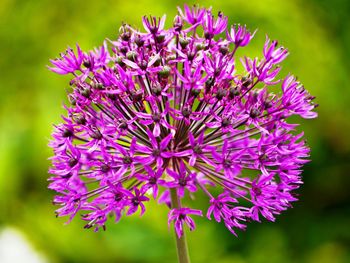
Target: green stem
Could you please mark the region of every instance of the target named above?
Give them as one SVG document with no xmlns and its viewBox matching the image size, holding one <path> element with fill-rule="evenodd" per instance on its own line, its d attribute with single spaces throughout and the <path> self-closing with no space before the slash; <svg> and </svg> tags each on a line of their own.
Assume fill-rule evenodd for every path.
<svg viewBox="0 0 350 263">
<path fill-rule="evenodd" d="M 179 239 L 177 235 L 175 231 L 176 245 L 177 249 L 178 259 L 179 263 L 190 263 L 190 261 L 185 233 L 184 232 L 181 238 L 180 237 Z M 175 188 L 171 188 L 173 189 L 170 189 L 171 199 L 171 204 L 172 208 L 180 208 L 181 206 L 180 201 L 177 194 L 177 190 Z M 174 229 L 175 230 L 175 226 Z"/>
</svg>

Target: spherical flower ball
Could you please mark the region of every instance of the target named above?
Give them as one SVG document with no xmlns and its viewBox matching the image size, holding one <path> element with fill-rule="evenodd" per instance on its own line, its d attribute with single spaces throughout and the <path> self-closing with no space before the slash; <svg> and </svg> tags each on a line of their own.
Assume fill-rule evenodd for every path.
<svg viewBox="0 0 350 263">
<path fill-rule="evenodd" d="M 146 212 L 145 203 L 152 199 L 169 206 L 168 223 L 174 222 L 177 235 L 182 237 L 185 225 L 192 231 L 195 227 L 193 216 L 204 216 L 224 224 L 235 235 L 237 229 L 245 229 L 247 221 L 259 221 L 263 218 L 274 222 L 276 216 L 291 206 L 291 202 L 296 201 L 295 191 L 302 183 L 301 174 L 303 165 L 308 162 L 309 150 L 301 134 L 295 131 L 296 124 L 288 122 L 289 116 L 298 115 L 304 118 L 315 118 L 313 99 L 293 75 L 280 76 L 280 65 L 288 55 L 288 50 L 267 38 L 259 58 L 252 58 L 247 55 L 238 56 L 236 51 L 250 44 L 254 36 L 245 26 L 238 25 L 228 26 L 228 18 L 220 12 L 216 17 L 210 9 L 185 6 L 174 19 L 172 28 L 164 28 L 166 17 L 146 17 L 142 19 L 144 30 L 140 31 L 126 24 L 121 25 L 117 40 L 105 40 L 102 46 L 85 53 L 77 44 L 76 51 L 70 48 L 58 58 L 51 61 L 50 70 L 59 74 L 70 74 L 72 78 L 70 82 L 71 89 L 68 95 L 70 104 L 65 106 L 67 113 L 61 124 L 56 125 L 49 145 L 53 150 L 51 173 L 49 188 L 57 193 L 53 201 L 59 207 L 56 212 L 58 216 L 67 216 L 71 219 L 78 214 L 86 223 L 85 228 L 104 229 L 106 220 L 112 215 L 117 222 L 123 216 Z M 198 207 L 193 198 L 199 190 L 207 196 L 208 204 L 206 208 Z M 189 199 L 186 207 L 182 203 L 183 198 Z"/>
</svg>

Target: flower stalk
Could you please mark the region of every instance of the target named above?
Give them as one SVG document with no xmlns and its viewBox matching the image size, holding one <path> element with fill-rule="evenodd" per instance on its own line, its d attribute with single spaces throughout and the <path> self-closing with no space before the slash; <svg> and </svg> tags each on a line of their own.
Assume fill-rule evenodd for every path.
<svg viewBox="0 0 350 263">
<path fill-rule="evenodd" d="M 174 231 L 175 235 L 177 252 L 178 260 L 179 263 L 190 263 L 190 259 L 189 255 L 187 241 L 185 232 L 180 238 L 176 233 L 175 225 L 174 227 Z M 176 208 L 180 208 L 180 201 L 177 194 L 176 189 L 172 189 L 170 190 L 171 200 L 171 205 L 172 209 Z"/>
</svg>

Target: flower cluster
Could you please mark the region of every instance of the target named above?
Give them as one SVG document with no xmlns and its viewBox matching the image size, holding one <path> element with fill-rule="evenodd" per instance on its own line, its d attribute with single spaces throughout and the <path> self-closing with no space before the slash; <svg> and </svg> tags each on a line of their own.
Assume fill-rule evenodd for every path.
<svg viewBox="0 0 350 263">
<path fill-rule="evenodd" d="M 296 199 L 293 192 L 301 183 L 301 168 L 307 161 L 309 150 L 302 138 L 303 134 L 294 134 L 295 124 L 287 123 L 286 119 L 295 114 L 307 119 L 316 117 L 314 99 L 293 76 L 279 77 L 280 64 L 288 55 L 288 50 L 267 38 L 260 58 L 237 57 L 236 50 L 248 45 L 254 36 L 245 26 L 235 25 L 228 27 L 228 19 L 221 12 L 215 17 L 210 9 L 185 6 L 183 10 L 179 9 L 170 29 L 164 29 L 165 18 L 143 17 L 144 33 L 126 24 L 122 25 L 117 41 L 106 40 L 102 46 L 86 53 L 77 46 L 76 51 L 69 49 L 57 59 L 51 61 L 51 70 L 59 74 L 71 74 L 69 101 L 71 105 L 65 106 L 67 114 L 62 123 L 55 127 L 49 146 L 54 150 L 49 188 L 59 193 L 54 197 L 54 204 L 60 205 L 56 215 L 74 217 L 79 211 L 88 228 L 105 228 L 106 219 L 112 214 L 117 222 L 123 214 L 130 215 L 140 211 L 141 215 L 145 212 L 145 203 L 152 198 L 169 205 L 169 225 L 173 221 L 179 238 L 183 233 L 184 223 L 192 230 L 196 227 L 191 215 L 202 216 L 202 210 L 183 206 L 181 200 L 185 197 L 191 197 L 198 191 L 203 191 L 208 198 L 209 205 L 206 216 L 224 224 L 234 234 L 237 229 L 245 229 L 247 221 L 260 221 L 262 217 L 272 221 Z M 236 69 L 236 63 L 242 63 L 243 70 Z"/>
</svg>

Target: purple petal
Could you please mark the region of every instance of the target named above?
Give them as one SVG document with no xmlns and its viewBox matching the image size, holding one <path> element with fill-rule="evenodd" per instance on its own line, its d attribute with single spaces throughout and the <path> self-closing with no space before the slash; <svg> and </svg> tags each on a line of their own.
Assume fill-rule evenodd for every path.
<svg viewBox="0 0 350 263">
<path fill-rule="evenodd" d="M 163 138 L 160 144 L 160 149 L 163 150 L 166 148 L 167 148 L 168 145 L 171 140 L 172 140 L 173 136 L 170 132 L 164 139 Z"/>
</svg>

